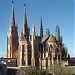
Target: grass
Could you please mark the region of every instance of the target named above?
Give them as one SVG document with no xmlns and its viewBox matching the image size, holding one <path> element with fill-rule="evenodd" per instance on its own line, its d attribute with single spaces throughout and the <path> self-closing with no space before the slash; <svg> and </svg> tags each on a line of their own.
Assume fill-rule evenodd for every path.
<svg viewBox="0 0 75 75">
<path fill-rule="evenodd" d="M 55 75 L 70 75 L 75 74 L 75 67 L 65 67 L 61 69 L 57 69 L 55 73 L 57 74 Z"/>
</svg>

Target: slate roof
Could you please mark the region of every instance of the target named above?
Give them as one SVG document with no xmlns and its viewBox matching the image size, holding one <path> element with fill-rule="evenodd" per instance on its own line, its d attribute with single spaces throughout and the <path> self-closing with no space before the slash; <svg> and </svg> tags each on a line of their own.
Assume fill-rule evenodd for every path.
<svg viewBox="0 0 75 75">
<path fill-rule="evenodd" d="M 56 42 L 55 37 L 52 35 L 50 35 L 47 41 L 48 42 Z"/>
<path fill-rule="evenodd" d="M 53 35 L 49 35 L 47 36 L 43 36 L 42 41 L 41 40 L 42 44 L 44 41 L 51 42 L 56 42 L 56 40 L 54 36 Z"/>
<path fill-rule="evenodd" d="M 43 42 L 50 36 L 43 36 L 42 41 Z"/>
</svg>

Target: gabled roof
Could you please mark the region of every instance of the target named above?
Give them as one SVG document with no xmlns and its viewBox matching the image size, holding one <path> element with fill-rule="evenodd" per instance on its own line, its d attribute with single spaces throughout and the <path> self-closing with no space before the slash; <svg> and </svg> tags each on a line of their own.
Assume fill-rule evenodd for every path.
<svg viewBox="0 0 75 75">
<path fill-rule="evenodd" d="M 55 37 L 52 35 L 50 35 L 47 41 L 48 42 L 56 42 Z"/>
<path fill-rule="evenodd" d="M 43 36 L 42 40 L 42 44 L 44 41 L 51 42 L 56 42 L 56 40 L 54 36 L 53 35 L 49 35 L 47 36 Z"/>
<path fill-rule="evenodd" d="M 42 44 L 45 40 L 46 42 L 46 39 L 50 36 L 43 36 L 41 43 L 42 41 Z"/>
</svg>

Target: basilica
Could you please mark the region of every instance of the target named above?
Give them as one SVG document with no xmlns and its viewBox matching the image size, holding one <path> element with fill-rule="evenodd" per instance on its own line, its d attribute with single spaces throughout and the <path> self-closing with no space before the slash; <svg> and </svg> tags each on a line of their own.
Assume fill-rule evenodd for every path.
<svg viewBox="0 0 75 75">
<path fill-rule="evenodd" d="M 55 34 L 56 34 L 55 36 L 51 34 L 50 33 L 49 29 L 46 30 L 46 34 L 44 36 L 43 31 L 42 17 L 41 16 L 40 25 L 40 33 L 39 37 L 38 34 L 37 36 L 35 30 L 35 26 L 33 23 L 32 28 L 32 34 L 30 34 L 30 28 L 28 26 L 26 11 L 26 7 L 24 4 L 24 14 L 23 18 L 24 16 L 23 22 L 20 33 L 20 36 L 18 36 L 18 28 L 15 23 L 14 3 L 13 5 L 12 3 L 12 10 L 11 14 L 10 23 L 8 28 L 7 37 L 6 50 L 7 52 L 6 57 L 8 58 L 12 58 L 10 59 L 16 58 L 17 60 L 17 66 L 31 66 L 41 69 L 52 69 L 54 65 L 55 67 L 68 65 L 68 55 L 67 50 L 64 45 L 64 43 L 62 43 L 62 38 L 60 34 L 60 30 L 58 24 L 55 29 Z"/>
</svg>

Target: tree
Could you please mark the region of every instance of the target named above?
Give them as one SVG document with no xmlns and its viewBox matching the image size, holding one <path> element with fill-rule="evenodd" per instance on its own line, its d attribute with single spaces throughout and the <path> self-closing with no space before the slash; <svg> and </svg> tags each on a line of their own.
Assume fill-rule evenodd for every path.
<svg viewBox="0 0 75 75">
<path fill-rule="evenodd" d="M 16 73 L 16 75 L 32 75 L 34 72 L 35 74 L 36 68 L 32 67 L 24 67 L 19 69 L 18 69 Z"/>
<path fill-rule="evenodd" d="M 49 71 L 45 70 L 41 70 L 31 67 L 27 68 L 22 68 L 18 70 L 17 71 L 16 75 L 53 75 L 47 72 Z"/>
</svg>

